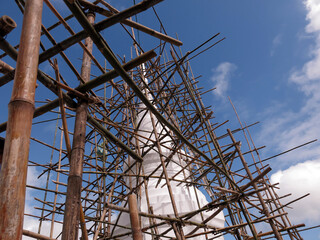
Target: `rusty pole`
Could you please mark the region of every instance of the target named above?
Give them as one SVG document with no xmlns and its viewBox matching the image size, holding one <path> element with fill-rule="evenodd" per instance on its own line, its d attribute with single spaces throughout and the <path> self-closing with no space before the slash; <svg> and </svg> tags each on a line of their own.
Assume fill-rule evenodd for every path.
<svg viewBox="0 0 320 240">
<path fill-rule="evenodd" d="M 130 215 L 130 219 L 132 232 L 133 240 L 141 240 L 143 239 L 141 230 L 140 225 L 139 216 L 138 212 L 137 199 L 135 194 L 130 194 L 128 197 L 129 211 Z"/>
<path fill-rule="evenodd" d="M 20 45 L 16 68 L 13 90 L 12 95 L 8 108 L 8 123 L 3 158 L 2 168 L 0 174 L 0 240 L 20 240 L 22 235 L 24 210 L 27 169 L 31 128 L 34 110 L 34 100 L 36 84 L 39 54 L 42 8 L 43 0 L 27 0 L 26 4 L 20 41 Z"/>
<path fill-rule="evenodd" d="M 62 236 L 62 240 L 72 240 L 77 239 L 79 222 L 80 222 L 81 201 L 82 174 L 86 131 L 87 112 L 88 104 L 86 100 L 80 99 L 76 111 L 76 117 L 74 131 L 73 141 L 73 145 L 71 153 L 70 164 L 70 170 L 69 174 L 68 181 L 65 212 L 63 226 Z M 81 78 L 86 82 L 90 81 L 91 62 L 91 58 L 85 51 L 83 54 L 83 59 L 81 71 Z M 85 39 L 85 44 L 90 53 L 92 52 L 93 43 L 90 37 Z M 81 223 L 82 233 L 84 238 L 87 238 L 86 232 L 84 224 L 84 218 L 83 217 Z M 93 13 L 88 13 L 88 21 L 93 25 L 95 17 Z"/>
</svg>

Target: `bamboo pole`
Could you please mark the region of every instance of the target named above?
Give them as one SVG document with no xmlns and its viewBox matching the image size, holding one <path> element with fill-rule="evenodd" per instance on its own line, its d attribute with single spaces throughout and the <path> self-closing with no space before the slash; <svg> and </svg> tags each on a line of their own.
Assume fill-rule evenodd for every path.
<svg viewBox="0 0 320 240">
<path fill-rule="evenodd" d="M 59 86 L 58 91 L 59 102 L 60 108 L 62 121 L 63 125 L 63 129 L 64 133 L 68 156 L 70 157 L 71 151 L 71 147 L 70 140 L 69 136 L 67 123 L 65 109 L 63 97 L 61 88 Z M 56 80 L 59 84 L 60 82 L 60 77 L 58 63 L 57 64 L 57 59 L 54 59 L 54 68 L 55 70 Z"/>
<path fill-rule="evenodd" d="M 27 0 L 22 29 L 20 45 L 12 95 L 9 105 L 8 123 L 2 168 L 0 175 L 0 216 L 0 240 L 20 240 L 22 235 L 24 205 L 25 203 L 25 196 L 27 167 L 31 129 L 34 110 L 34 100 L 37 75 L 40 40 L 40 36 L 42 9 L 42 0 Z"/>
<path fill-rule="evenodd" d="M 13 71 L 14 69 L 13 67 L 1 60 L 0 61 L 0 73 L 5 73 L 3 74 L 8 73 L 9 73 Z"/>
<path fill-rule="evenodd" d="M 56 193 L 54 193 L 53 211 L 52 216 L 50 232 L 50 237 L 54 236 L 53 235 L 54 227 L 55 213 L 56 209 L 57 201 L 58 194 L 57 193 L 59 189 L 59 184 L 56 184 L 55 189 Z M 62 149 L 63 137 L 63 133 L 65 132 L 61 131 L 60 144 L 59 155 L 58 166 L 58 170 L 62 169 L 61 168 L 61 161 Z M 60 179 L 60 172 L 58 171 L 56 176 L 56 180 L 59 181 Z M 44 205 L 43 206 L 44 208 Z"/>
<path fill-rule="evenodd" d="M 86 240 L 88 239 L 85 227 L 84 217 L 80 199 L 81 199 L 82 176 L 85 141 L 87 115 L 88 101 L 80 100 L 76 111 L 76 116 L 74 132 L 73 144 L 70 161 L 70 170 L 68 180 L 66 203 L 62 236 L 62 240 L 70 240 L 77 239 L 79 221 L 81 220 L 82 237 Z M 85 83 L 90 80 L 91 62 L 90 56 L 84 51 L 81 72 L 81 76 Z M 88 37 L 85 41 L 88 50 L 92 53 L 93 41 Z M 94 23 L 95 15 L 89 12 L 88 17 L 88 21 L 92 24 Z"/>
<path fill-rule="evenodd" d="M 140 225 L 139 216 L 138 212 L 137 199 L 135 194 L 130 194 L 128 197 L 129 209 L 131 226 L 132 230 L 133 240 L 141 240 L 143 239 Z"/>
<path fill-rule="evenodd" d="M 82 181 L 82 165 L 84 150 L 84 145 L 86 117 L 86 106 L 80 105 L 77 109 L 76 114 L 75 131 L 73 139 L 73 144 L 70 161 L 70 170 L 68 180 L 66 203 L 62 236 L 62 240 L 68 240 L 77 239 L 78 230 L 80 214 L 80 207 L 81 201 L 80 201 Z"/>
<path fill-rule="evenodd" d="M 40 240 L 55 240 L 55 238 L 51 238 L 37 233 L 26 230 L 23 230 L 23 235 L 26 236 Z"/>
</svg>

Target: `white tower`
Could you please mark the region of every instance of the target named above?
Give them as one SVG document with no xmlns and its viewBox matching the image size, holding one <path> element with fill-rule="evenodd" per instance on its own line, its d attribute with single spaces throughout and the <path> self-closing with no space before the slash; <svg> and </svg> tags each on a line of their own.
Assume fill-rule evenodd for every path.
<svg viewBox="0 0 320 240">
<path fill-rule="evenodd" d="M 141 212 L 148 213 L 147 195 L 149 204 L 152 209 L 154 215 L 168 216 L 175 217 L 172 201 L 163 174 L 160 156 L 165 160 L 170 156 L 170 161 L 166 165 L 166 170 L 169 178 L 175 178 L 170 183 L 173 195 L 173 200 L 175 203 L 179 216 L 195 211 L 208 204 L 208 202 L 204 194 L 196 188 L 192 186 L 188 186 L 182 182 L 191 173 L 182 167 L 186 166 L 187 161 L 190 156 L 186 155 L 184 151 L 180 150 L 173 154 L 172 149 L 172 141 L 168 134 L 170 131 L 162 126 L 155 117 L 142 102 L 139 107 L 139 112 L 137 118 L 138 129 L 137 138 L 140 149 L 142 153 L 148 152 L 143 157 L 142 167 L 145 176 L 152 174 L 152 177 L 148 179 L 146 187 L 142 185 L 138 202 L 138 206 Z M 224 225 L 224 216 L 221 211 L 213 218 L 205 223 L 208 225 L 223 229 Z M 216 212 L 212 210 L 210 211 L 203 211 L 195 215 L 188 220 L 193 222 L 200 223 L 207 219 Z M 164 224 L 157 227 L 157 234 L 165 233 L 170 228 L 172 229 L 164 235 L 171 237 L 175 237 L 175 233 L 169 224 Z M 183 228 L 184 235 L 193 234 L 197 234 L 203 232 L 204 228 L 196 229 L 196 225 L 185 225 Z M 128 213 L 122 212 L 118 222 L 118 225 L 130 228 L 130 218 Z M 141 217 L 141 228 L 147 228 L 150 224 L 149 218 Z M 117 227 L 112 235 L 117 235 L 128 231 L 128 229 Z M 150 228 L 143 234 L 144 240 L 152 240 Z M 200 235 L 187 239 L 199 240 L 203 240 L 207 239 L 205 235 Z M 136 186 L 136 178 L 131 177 L 131 182 L 132 186 Z M 161 139 L 160 148 L 155 144 L 156 138 Z M 132 239 L 131 234 L 130 236 L 122 237 L 119 239 L 127 240 Z M 136 169 L 134 166 L 131 170 L 132 175 L 136 175 Z M 207 234 L 208 238 L 214 238 L 215 234 Z M 128 176 L 125 180 L 128 187 L 130 183 Z M 146 92 L 146 93 L 151 101 L 150 93 Z M 124 165 L 124 172 L 129 168 Z M 222 236 L 214 239 L 223 240 Z M 156 223 L 161 221 L 155 218 Z M 132 158 L 129 162 L 133 163 Z M 162 179 L 159 182 L 161 175 Z"/>
</svg>

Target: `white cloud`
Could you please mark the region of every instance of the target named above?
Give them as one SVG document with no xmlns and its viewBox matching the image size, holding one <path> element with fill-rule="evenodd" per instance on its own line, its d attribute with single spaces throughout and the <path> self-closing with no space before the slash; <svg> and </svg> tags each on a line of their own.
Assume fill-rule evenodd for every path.
<svg viewBox="0 0 320 240">
<path fill-rule="evenodd" d="M 211 78 L 216 87 L 216 88 L 214 91 L 214 92 L 218 97 L 223 98 L 224 98 L 229 86 L 229 81 L 232 74 L 236 69 L 237 68 L 236 65 L 229 62 L 224 62 L 220 64 L 219 65 L 217 68 L 213 69 L 213 74 Z"/>
<path fill-rule="evenodd" d="M 308 10 L 307 17 L 306 17 L 309 22 L 309 23 L 306 27 L 306 31 L 308 32 L 312 32 L 319 31 L 320 29 L 320 1 L 318 0 L 307 0 L 304 2 L 307 10 Z"/>
<path fill-rule="evenodd" d="M 311 195 L 303 199 L 292 204 L 293 209 L 288 208 L 284 209 L 289 213 L 290 218 L 296 223 L 306 222 L 319 222 L 320 218 L 320 207 L 319 209 L 320 189 L 319 187 L 320 183 L 320 160 L 315 160 L 309 161 L 292 166 L 286 170 L 277 172 L 271 176 L 271 182 L 274 183 L 280 182 L 280 188 L 277 192 L 280 197 L 289 193 L 292 193 L 292 195 L 281 202 L 284 204 L 304 195 L 309 192 Z"/>
<path fill-rule="evenodd" d="M 27 176 L 27 185 L 37 186 L 40 187 L 44 185 L 44 184 L 43 180 L 38 178 L 38 177 L 40 174 L 35 167 L 28 167 Z"/>
</svg>

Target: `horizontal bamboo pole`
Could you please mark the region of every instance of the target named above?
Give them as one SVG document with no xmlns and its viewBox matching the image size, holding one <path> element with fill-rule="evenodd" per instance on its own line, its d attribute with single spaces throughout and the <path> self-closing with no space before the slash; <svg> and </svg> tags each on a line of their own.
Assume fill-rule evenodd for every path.
<svg viewBox="0 0 320 240">
<path fill-rule="evenodd" d="M 25 230 L 24 228 L 23 233 L 23 235 L 26 236 L 34 238 L 40 240 L 56 240 L 53 238 L 51 238 L 37 233 L 29 231 L 30 230 Z"/>
<path fill-rule="evenodd" d="M 180 41 L 176 39 L 164 34 L 147 27 L 139 23 L 126 19 L 120 22 L 130 27 L 132 27 L 140 31 L 145 33 L 162 40 L 170 43 L 174 45 L 179 46 L 183 45 L 184 44 Z M 101 14 L 105 16 L 110 17 L 114 15 L 115 14 L 90 2 L 85 0 L 79 0 L 80 4 L 85 7 L 93 11 Z"/>
</svg>

